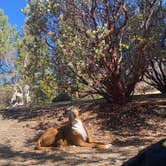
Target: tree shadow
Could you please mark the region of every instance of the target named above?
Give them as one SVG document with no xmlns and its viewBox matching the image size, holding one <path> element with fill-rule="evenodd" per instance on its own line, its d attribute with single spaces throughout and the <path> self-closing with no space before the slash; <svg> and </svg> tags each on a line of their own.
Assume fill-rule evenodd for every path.
<svg viewBox="0 0 166 166">
<path fill-rule="evenodd" d="M 19 107 L 21 108 L 13 109 L 4 109 L 0 111 L 0 113 L 4 119 L 15 119 L 19 121 L 25 121 L 30 120 L 36 118 L 45 117 L 49 117 L 47 116 L 53 117 L 57 116 L 59 117 L 56 111 L 58 109 L 62 110 L 66 108 L 64 107 L 59 107 L 61 108 L 57 107 L 53 108 L 52 107 L 48 108 L 48 107 L 46 108 L 42 107 L 44 108 L 26 107 Z"/>
<path fill-rule="evenodd" d="M 147 143 L 150 144 L 152 140 L 147 138 L 142 138 L 138 137 L 130 138 L 130 137 L 126 139 L 121 140 L 123 139 L 119 140 L 121 139 L 116 139 L 112 142 L 112 146 L 113 145 L 121 147 L 133 146 L 137 146 L 137 147 L 146 145 Z"/>
<path fill-rule="evenodd" d="M 23 160 L 35 160 L 36 162 L 36 164 L 41 164 L 45 162 L 47 160 L 55 161 L 59 161 L 63 160 L 65 155 L 66 155 L 63 151 L 62 154 L 58 156 L 54 155 L 46 155 L 44 152 L 42 153 L 29 152 L 17 151 L 12 150 L 11 147 L 6 146 L 2 145 L 0 145 L 0 161 L 1 159 L 6 160 L 15 160 L 15 158 L 19 158 L 20 162 Z"/>
<path fill-rule="evenodd" d="M 150 129 L 154 131 L 158 129 L 156 126 L 148 123 L 148 120 L 152 118 L 165 119 L 165 108 L 166 102 L 163 100 L 155 103 L 156 100 L 150 103 L 146 102 L 141 103 L 137 102 L 130 102 L 125 105 L 117 105 L 105 102 L 101 100 L 97 100 L 92 102 L 92 101 L 72 103 L 55 104 L 47 106 L 34 106 L 29 108 L 25 108 L 11 109 L 1 110 L 0 113 L 4 119 L 15 119 L 21 122 L 27 121 L 29 125 L 28 128 L 35 130 L 35 136 L 28 135 L 24 146 L 29 150 L 28 152 L 23 150 L 18 151 L 13 149 L 9 146 L 4 145 L 0 145 L 0 160 L 9 160 L 13 161 L 19 159 L 20 164 L 25 161 L 33 160 L 33 165 L 48 165 L 48 162 L 56 164 L 53 165 L 81 165 L 96 164 L 102 162 L 110 163 L 110 165 L 116 165 L 117 159 L 122 163 L 136 153 L 137 153 L 136 149 L 140 146 L 148 145 L 152 143 L 152 139 L 148 138 L 144 138 L 140 136 L 139 132 L 143 129 Z M 95 136 L 99 138 L 99 133 L 105 131 L 110 131 L 117 137 L 113 141 L 109 140 L 113 146 L 111 149 L 107 150 L 87 150 L 83 151 L 78 147 L 72 151 L 43 152 L 35 151 L 33 148 L 36 141 L 39 137 L 43 131 L 50 127 L 58 127 L 62 125 L 65 120 L 63 117 L 64 112 L 69 105 L 79 105 L 81 108 L 81 113 L 86 114 L 88 111 L 88 115 L 84 117 L 85 124 L 92 123 L 93 126 L 89 129 L 96 131 Z M 31 125 L 32 120 L 36 121 L 35 126 Z M 99 126 L 100 130 L 96 130 L 94 126 Z M 136 148 L 132 152 L 131 146 Z M 105 154 L 106 157 L 103 158 L 102 154 Z M 102 142 L 104 139 L 103 134 L 102 136 Z M 9 163 L 8 166 L 12 166 L 13 165 Z M 31 163 L 26 165 L 32 165 Z"/>
<path fill-rule="evenodd" d="M 7 162 L 5 163 L 8 163 L 3 165 L 10 166 L 14 165 L 12 163 L 17 160 L 16 164 L 18 164 L 19 165 L 27 162 L 29 163 L 33 163 L 33 165 L 46 165 L 50 163 L 54 163 L 55 166 L 58 165 L 71 165 L 76 166 L 81 164 L 83 165 L 94 164 L 106 160 L 99 157 L 92 158 L 90 157 L 91 153 L 90 151 L 88 152 L 82 152 L 82 155 L 85 154 L 83 155 L 85 156 L 81 156 L 81 152 L 70 152 L 59 150 L 55 152 L 46 152 L 32 151 L 28 152 L 24 151 L 17 151 L 8 146 L 0 145 L 0 164 L 2 160 Z M 106 159 L 109 160 L 109 158 Z"/>
<path fill-rule="evenodd" d="M 164 106 L 166 102 L 162 101 L 163 102 L 148 104 L 150 103 L 140 103 L 130 102 L 124 105 L 118 105 L 107 103 L 103 102 L 101 103 L 88 103 L 81 106 L 81 112 L 85 115 L 87 111 L 90 114 L 84 118 L 85 123 L 91 123 L 101 127 L 100 128 L 101 131 L 109 131 L 117 137 L 129 137 L 128 140 L 118 140 L 116 139 L 111 142 L 116 146 L 133 146 L 137 144 L 139 146 L 145 145 L 151 139 L 142 139 L 139 132 L 143 129 L 157 131 L 158 127 L 153 124 L 149 124 L 148 121 L 150 119 L 161 118 L 165 119 L 165 113 Z M 38 121 L 36 126 L 32 128 L 37 132 L 34 138 L 27 139 L 27 144 L 36 141 L 39 137 L 46 129 L 50 127 L 54 127 L 58 128 L 60 126 L 64 123 L 63 114 L 66 108 L 67 107 L 61 106 L 55 108 L 53 107 L 46 107 L 49 109 L 44 109 L 34 110 L 29 113 L 27 109 L 26 113 L 31 115 L 27 118 L 27 115 L 22 116 L 26 119 L 33 118 L 35 113 L 35 117 L 44 117 L 49 122 L 43 123 L 42 121 Z M 19 119 L 19 113 L 17 118 Z M 96 114 L 96 117 L 92 116 Z M 52 118 L 54 122 L 51 122 Z M 98 137 L 98 134 L 94 136 Z M 20 119 L 23 120 L 23 118 Z M 95 125 L 92 126 L 95 127 Z"/>
<path fill-rule="evenodd" d="M 43 117 L 47 118 L 51 117 L 53 118 L 55 117 L 60 119 L 64 116 L 62 115 L 66 109 L 67 108 L 71 106 L 81 106 L 83 105 L 95 103 L 95 104 L 99 103 L 103 103 L 104 99 L 95 99 L 93 100 L 82 100 L 65 102 L 61 102 L 45 105 L 31 105 L 28 107 L 22 106 L 11 108 L 4 109 L 0 110 L 0 113 L 4 119 L 15 119 L 19 121 L 24 121 L 36 118 L 37 117 Z"/>
<path fill-rule="evenodd" d="M 151 120 L 162 119 L 164 120 L 166 118 L 166 114 L 165 110 L 166 106 L 166 101 L 164 97 L 163 99 L 156 102 L 155 101 L 151 102 L 144 103 L 130 102 L 126 104 L 122 105 L 118 105 L 107 103 L 102 104 L 98 105 L 91 105 L 87 108 L 91 113 L 92 114 L 97 114 L 96 119 L 101 119 L 97 123 L 100 125 L 102 130 L 112 131 L 113 132 L 117 135 L 122 136 L 134 136 L 138 134 L 142 129 L 153 130 L 157 130 L 158 126 L 154 123 L 155 124 L 151 124 L 147 121 Z"/>
</svg>

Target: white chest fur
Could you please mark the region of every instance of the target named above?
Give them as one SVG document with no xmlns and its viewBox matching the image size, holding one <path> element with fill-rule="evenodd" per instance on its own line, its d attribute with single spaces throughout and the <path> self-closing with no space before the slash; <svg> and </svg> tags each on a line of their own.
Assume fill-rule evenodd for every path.
<svg viewBox="0 0 166 166">
<path fill-rule="evenodd" d="M 84 141 L 86 141 L 88 137 L 86 132 L 81 121 L 82 120 L 77 119 L 73 121 L 72 124 L 72 129 L 73 129 L 79 133 L 82 137 Z"/>
</svg>

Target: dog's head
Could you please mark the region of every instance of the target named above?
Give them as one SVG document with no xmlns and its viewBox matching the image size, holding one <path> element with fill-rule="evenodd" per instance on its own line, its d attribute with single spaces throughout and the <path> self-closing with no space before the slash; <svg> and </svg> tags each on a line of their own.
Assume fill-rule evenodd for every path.
<svg viewBox="0 0 166 166">
<path fill-rule="evenodd" d="M 66 111 L 66 115 L 69 119 L 71 121 L 75 119 L 80 119 L 80 109 L 77 107 L 71 106 L 73 107 L 69 107 Z"/>
</svg>

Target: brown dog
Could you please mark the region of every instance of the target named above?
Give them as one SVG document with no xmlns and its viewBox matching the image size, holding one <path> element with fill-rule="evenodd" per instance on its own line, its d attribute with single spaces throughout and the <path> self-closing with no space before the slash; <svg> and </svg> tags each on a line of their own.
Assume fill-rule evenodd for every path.
<svg viewBox="0 0 166 166">
<path fill-rule="evenodd" d="M 37 149 L 42 150 L 46 150 L 50 149 L 54 150 L 55 149 L 59 149 L 66 146 L 73 145 L 84 147 L 92 147 L 97 148 L 106 149 L 110 147 L 110 144 L 107 144 L 96 142 L 93 141 L 89 133 L 86 128 L 83 124 L 80 118 L 79 108 L 73 107 L 67 111 L 67 115 L 69 119 L 69 121 L 66 125 L 61 127 L 57 129 L 55 128 L 51 128 L 47 130 L 46 131 L 39 139 L 36 144 Z"/>
</svg>

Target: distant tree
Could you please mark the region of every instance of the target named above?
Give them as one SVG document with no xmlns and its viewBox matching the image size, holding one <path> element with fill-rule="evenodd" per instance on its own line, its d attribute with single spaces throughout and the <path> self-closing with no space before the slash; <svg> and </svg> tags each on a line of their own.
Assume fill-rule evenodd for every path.
<svg viewBox="0 0 166 166">
<path fill-rule="evenodd" d="M 26 50 L 27 50 L 28 56 L 27 56 L 30 61 L 28 67 L 29 65 L 31 69 L 30 71 L 27 67 L 25 71 L 29 73 L 28 75 L 28 79 L 30 79 L 31 83 L 34 88 L 34 96 L 39 96 L 42 100 L 45 99 L 50 101 L 53 96 L 53 98 L 61 94 L 68 93 L 70 88 L 68 84 L 65 82 L 69 82 L 69 81 L 68 77 L 63 75 L 65 68 L 62 69 L 64 70 L 59 71 L 58 68 L 60 68 L 60 63 L 62 63 L 58 60 L 55 48 L 55 42 L 54 37 L 51 32 L 57 30 L 57 27 L 53 25 L 48 23 L 48 28 L 46 25 L 49 19 L 49 17 L 46 13 L 48 12 L 51 5 L 50 6 L 46 5 L 45 6 L 46 1 L 28 1 L 28 2 L 27 6 L 23 9 L 23 12 L 27 15 L 26 24 L 24 28 L 24 37 L 23 46 L 27 48 L 22 50 L 24 55 L 25 51 Z M 47 30 L 49 38 L 45 34 Z M 55 21 L 55 19 L 51 19 L 51 21 Z M 33 97 L 37 99 L 39 98 L 37 97 Z"/>
<path fill-rule="evenodd" d="M 54 96 L 55 91 L 56 87 L 56 81 L 54 72 L 52 66 L 51 57 L 49 57 L 49 54 L 47 46 L 41 39 L 32 35 L 28 31 L 28 29 L 26 29 L 23 34 L 22 40 L 20 40 L 18 48 L 17 68 L 22 78 L 22 82 L 29 85 L 32 98 L 31 102 L 37 102 L 35 103 L 42 102 L 50 102 Z"/>
<path fill-rule="evenodd" d="M 4 16 L 4 14 L 2 10 L 0 8 L 0 83 L 8 83 L 8 81 L 10 81 L 13 76 L 13 73 L 15 69 L 14 62 L 14 61 L 16 57 L 16 45 L 18 34 L 15 30 L 15 28 L 13 27 L 8 23 L 7 16 Z"/>
</svg>

